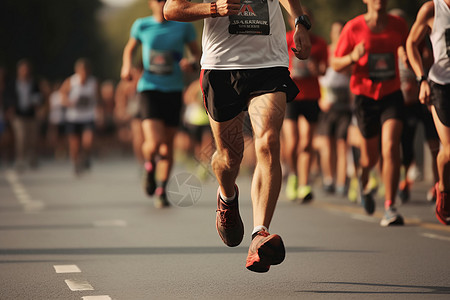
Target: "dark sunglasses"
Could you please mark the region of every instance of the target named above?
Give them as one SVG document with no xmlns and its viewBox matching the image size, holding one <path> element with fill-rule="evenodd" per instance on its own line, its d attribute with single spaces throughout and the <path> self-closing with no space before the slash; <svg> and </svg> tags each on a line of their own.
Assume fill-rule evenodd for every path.
<svg viewBox="0 0 450 300">
<path fill-rule="evenodd" d="M 155 0 L 158 2 L 165 2 L 167 0 Z"/>
</svg>

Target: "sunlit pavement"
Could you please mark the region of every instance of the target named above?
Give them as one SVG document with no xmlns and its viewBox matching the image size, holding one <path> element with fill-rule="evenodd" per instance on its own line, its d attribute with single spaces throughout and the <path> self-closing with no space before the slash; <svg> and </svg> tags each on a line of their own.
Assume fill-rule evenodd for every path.
<svg viewBox="0 0 450 300">
<path fill-rule="evenodd" d="M 217 235 L 215 227 L 215 210 L 217 185 L 213 178 L 207 177 L 205 181 L 198 181 L 196 169 L 177 165 L 170 184 L 172 207 L 165 209 L 154 208 L 152 199 L 145 196 L 141 187 L 140 170 L 132 159 L 113 159 L 95 160 L 91 172 L 76 179 L 68 162 L 44 162 L 38 171 L 28 171 L 21 175 L 9 169 L 0 169 L 0 299 L 179 299 L 363 299 L 450 299 L 450 228 L 439 224 L 434 215 L 434 208 L 425 199 L 428 183 L 423 182 L 414 184 L 410 202 L 397 208 L 405 218 L 406 226 L 385 228 L 379 226 L 382 215 L 382 201 L 378 196 L 376 214 L 368 217 L 361 207 L 343 198 L 325 195 L 315 186 L 315 201 L 307 206 L 287 201 L 282 192 L 270 230 L 282 236 L 288 252 L 285 261 L 264 274 L 257 274 L 244 269 L 252 228 L 250 190 L 250 178 L 244 175 L 239 178 L 241 212 L 246 230 L 243 243 L 235 248 L 227 248 Z"/>
</svg>

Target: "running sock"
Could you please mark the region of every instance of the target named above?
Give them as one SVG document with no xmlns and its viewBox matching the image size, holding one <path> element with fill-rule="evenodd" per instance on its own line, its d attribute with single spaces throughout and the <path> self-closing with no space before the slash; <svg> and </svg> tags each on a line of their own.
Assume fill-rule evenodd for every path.
<svg viewBox="0 0 450 300">
<path fill-rule="evenodd" d="M 385 210 L 387 210 L 391 207 L 392 207 L 394 203 L 393 202 L 392 200 L 385 200 Z"/>
<path fill-rule="evenodd" d="M 152 172 L 154 169 L 154 162 L 150 161 L 147 161 L 144 163 L 144 167 L 147 172 Z"/>
<path fill-rule="evenodd" d="M 236 191 L 232 197 L 226 197 L 223 195 L 221 189 L 219 193 L 221 199 L 226 203 L 228 203 L 228 204 L 233 202 L 235 200 L 236 196 Z"/>
<path fill-rule="evenodd" d="M 266 230 L 264 231 L 268 232 L 268 228 L 262 225 L 261 225 L 254 227 L 252 234 L 252 240 L 256 237 L 258 232 L 262 230 Z"/>
</svg>

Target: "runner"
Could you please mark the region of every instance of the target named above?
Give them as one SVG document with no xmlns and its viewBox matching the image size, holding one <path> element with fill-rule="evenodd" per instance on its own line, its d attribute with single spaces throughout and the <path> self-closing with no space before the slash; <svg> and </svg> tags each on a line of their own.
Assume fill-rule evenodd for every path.
<svg viewBox="0 0 450 300">
<path fill-rule="evenodd" d="M 316 138 L 320 141 L 319 146 L 320 159 L 323 175 L 323 187 L 325 192 L 330 193 L 336 193 L 341 196 L 345 196 L 347 192 L 347 133 L 351 120 L 352 115 L 350 104 L 351 96 L 349 88 L 350 74 L 350 70 L 344 74 L 336 72 L 333 68 L 328 67 L 325 74 L 320 80 L 320 84 L 325 90 L 325 94 L 319 102 L 322 111 L 319 115 L 319 122 Z M 330 34 L 331 43 L 328 47 L 329 55 L 329 60 L 331 60 L 344 23 L 340 21 L 332 22 Z"/>
<path fill-rule="evenodd" d="M 169 0 L 165 7 L 165 17 L 172 20 L 185 21 L 204 19 L 202 68 L 201 81 L 205 104 L 216 145 L 216 151 L 212 159 L 212 167 L 219 183 L 217 198 L 218 207 L 216 217 L 216 227 L 221 238 L 225 244 L 231 247 L 239 245 L 243 239 L 244 229 L 238 206 L 239 191 L 236 182 L 244 149 L 243 126 L 245 110 L 248 110 L 253 128 L 257 160 L 251 191 L 253 207 L 253 225 L 252 240 L 248 253 L 246 264 L 247 269 L 257 272 L 267 272 L 271 265 L 280 264 L 285 258 L 285 249 L 281 237 L 276 234 L 269 234 L 268 228 L 272 218 L 281 187 L 282 175 L 280 161 L 280 132 L 285 112 L 286 102 L 294 99 L 299 91 L 289 76 L 285 26 L 282 13 L 278 1 L 247 1 L 241 5 L 239 0 L 220 0 L 216 2 L 192 3 L 186 0 Z M 306 59 L 310 51 L 310 43 L 307 31 L 311 26 L 308 17 L 304 15 L 299 1 L 290 1 L 282 0 L 282 4 L 296 20 L 296 30 L 294 36 L 294 46 L 288 51 L 295 51 L 297 58 Z"/>
<path fill-rule="evenodd" d="M 400 165 L 400 139 L 402 128 L 403 109 L 404 105 L 400 85 L 398 66 L 398 48 L 404 45 L 407 35 L 407 26 L 403 19 L 388 14 L 386 8 L 387 0 L 365 0 L 368 12 L 349 21 L 344 28 L 339 39 L 332 64 L 333 68 L 337 71 L 342 71 L 349 66 L 353 65 L 350 87 L 355 96 L 355 112 L 360 130 L 363 138 L 361 142 L 361 202 L 368 214 L 373 214 L 375 210 L 375 201 L 368 185 L 370 170 L 376 165 L 380 155 L 379 147 L 381 141 L 382 169 L 382 177 L 385 188 L 385 213 L 380 226 L 403 225 L 403 219 L 394 206 L 399 181 Z"/>
<path fill-rule="evenodd" d="M 431 105 L 434 122 L 441 141 L 442 145 L 437 157 L 439 180 L 435 185 L 436 193 L 436 215 L 439 221 L 445 225 L 450 225 L 450 200 L 449 196 L 450 188 L 450 75 L 450 0 L 433 0 L 425 3 L 419 11 L 415 22 L 411 29 L 407 42 L 407 52 L 409 60 L 414 71 L 417 76 L 420 87 L 419 100 L 423 103 Z M 422 60 L 419 50 L 419 46 L 428 33 L 433 47 L 434 63 L 429 71 L 428 82 Z"/>
<path fill-rule="evenodd" d="M 164 0 L 151 0 L 147 2 L 154 15 L 149 17 L 137 19 L 131 29 L 131 35 L 124 49 L 121 75 L 122 79 L 129 80 L 131 76 L 132 58 L 135 49 L 142 43 L 142 52 L 144 71 L 137 87 L 140 99 L 140 114 L 144 136 L 144 141 L 142 150 L 145 161 L 145 168 L 146 172 L 144 180 L 145 191 L 150 196 L 156 194 L 154 201 L 155 207 L 160 208 L 169 206 L 165 190 L 173 163 L 173 140 L 180 122 L 182 102 L 182 92 L 183 88 L 182 71 L 194 71 L 200 56 L 200 51 L 197 45 L 194 27 L 190 24 L 166 21 L 163 16 Z M 186 44 L 194 58 L 193 62 L 183 57 L 184 48 Z M 155 176 L 157 167 L 160 177 L 159 188 Z"/>
<path fill-rule="evenodd" d="M 294 52 L 290 51 L 290 68 L 291 76 L 301 91 L 297 96 L 294 101 L 287 104 L 285 120 L 283 124 L 283 131 L 285 146 L 285 151 L 289 173 L 286 189 L 286 194 L 289 200 L 297 200 L 301 203 L 307 203 L 313 199 L 313 193 L 309 180 L 312 158 L 314 152 L 312 144 L 320 110 L 318 103 L 320 96 L 320 89 L 318 77 L 324 75 L 326 70 L 328 57 L 327 46 L 325 40 L 309 32 L 309 36 L 311 43 L 311 52 L 310 57 L 306 60 L 301 60 L 295 57 Z M 287 37 L 288 49 L 295 47 L 293 38 L 295 30 L 287 32 Z M 302 8 L 313 24 L 314 20 L 312 14 L 308 9 Z M 290 21 L 291 28 L 295 28 L 294 20 L 291 16 Z"/>
<path fill-rule="evenodd" d="M 31 62 L 26 59 L 22 59 L 17 64 L 17 75 L 16 79 L 8 89 L 7 94 L 10 110 L 9 114 L 13 117 L 11 123 L 13 131 L 15 144 L 15 167 L 17 171 L 22 172 L 26 169 L 28 162 L 31 167 L 37 167 L 38 156 L 37 152 L 39 129 L 37 115 L 38 108 L 43 105 L 43 98 L 38 83 L 33 74 L 33 70 Z"/>
<path fill-rule="evenodd" d="M 399 71 L 401 84 L 401 88 L 405 102 L 405 116 L 403 129 L 401 139 L 402 161 L 404 178 L 400 181 L 398 194 L 402 202 L 405 203 L 409 201 L 413 180 L 408 177 L 408 172 L 416 157 L 415 152 L 414 141 L 418 124 L 422 122 L 425 133 L 425 137 L 429 147 L 431 155 L 431 164 L 433 179 L 433 185 L 429 190 L 426 197 L 427 201 L 432 202 L 436 199 L 435 183 L 439 180 L 436 161 L 439 150 L 439 138 L 433 120 L 431 113 L 425 105 L 420 103 L 418 96 L 419 88 L 413 71 L 407 58 L 406 53 L 404 48 L 400 48 L 399 63 Z M 431 47 L 424 41 L 420 47 L 421 56 L 425 63 L 427 71 L 430 68 L 433 62 Z M 400 9 L 389 10 L 389 14 L 401 17 L 406 21 L 406 13 Z"/>
<path fill-rule="evenodd" d="M 91 75 L 91 69 L 90 62 L 84 58 L 79 58 L 75 64 L 75 73 L 64 81 L 60 89 L 63 105 L 66 106 L 66 126 L 69 142 L 69 149 L 70 155 L 74 168 L 74 172 L 77 177 L 85 171 L 90 169 L 91 165 L 91 152 L 93 143 L 96 112 L 98 96 L 98 84 L 96 78 Z"/>
</svg>

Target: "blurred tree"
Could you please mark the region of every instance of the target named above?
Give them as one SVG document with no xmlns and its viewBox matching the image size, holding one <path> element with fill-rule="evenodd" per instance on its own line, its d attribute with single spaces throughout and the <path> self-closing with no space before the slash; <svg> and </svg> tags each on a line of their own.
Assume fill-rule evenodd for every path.
<svg viewBox="0 0 450 300">
<path fill-rule="evenodd" d="M 25 57 L 29 58 L 35 66 L 36 73 L 52 79 L 65 77 L 73 72 L 73 65 L 76 59 L 83 56 L 92 60 L 95 74 L 104 75 L 105 66 L 108 50 L 105 43 L 99 33 L 99 26 L 96 15 L 98 10 L 101 6 L 100 0 L 73 0 L 69 1 L 51 0 L 0 0 L 0 61 L 13 71 L 18 60 Z"/>
</svg>

